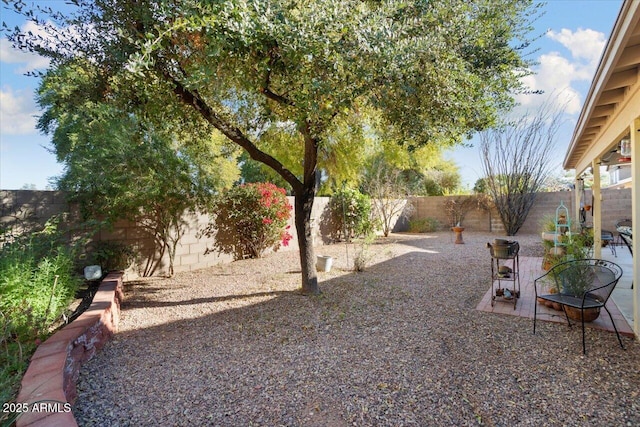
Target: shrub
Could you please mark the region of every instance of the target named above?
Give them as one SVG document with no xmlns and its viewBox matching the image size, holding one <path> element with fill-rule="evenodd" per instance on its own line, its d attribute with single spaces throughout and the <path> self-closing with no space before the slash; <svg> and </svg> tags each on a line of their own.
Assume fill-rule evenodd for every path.
<svg viewBox="0 0 640 427">
<path fill-rule="evenodd" d="M 223 253 L 232 254 L 235 259 L 252 258 L 260 258 L 267 249 L 278 250 L 281 245 L 287 246 L 292 237 L 288 231 L 289 227 L 287 223 L 291 215 L 292 207 L 287 200 L 285 190 L 270 183 L 252 183 L 234 187 L 221 194 L 212 205 L 213 221 L 205 231 L 206 236 L 215 236 L 214 250 Z"/>
<path fill-rule="evenodd" d="M 115 241 L 97 241 L 91 251 L 91 259 L 93 264 L 100 265 L 103 272 L 107 272 L 117 270 L 125 270 L 138 260 L 138 253 L 131 246 L 121 242 Z"/>
<path fill-rule="evenodd" d="M 436 231 L 441 228 L 441 225 L 437 219 L 430 217 L 427 218 L 413 219 L 409 221 L 409 232 L 414 233 L 424 233 Z"/>
<path fill-rule="evenodd" d="M 3 402 L 10 400 L 17 389 L 22 373 L 26 369 L 30 355 L 34 351 L 36 340 L 45 339 L 59 323 L 60 318 L 68 308 L 81 280 L 74 274 L 73 251 L 67 247 L 54 219 L 48 222 L 43 230 L 17 239 L 2 247 L 0 254 L 0 348 L 0 391 L 0 397 Z"/>
<path fill-rule="evenodd" d="M 461 196 L 450 196 L 445 200 L 444 207 L 448 217 L 449 221 L 451 227 L 458 226 L 463 226 L 463 222 L 468 212 L 474 209 L 479 209 L 479 198 L 474 195 L 463 195 Z"/>
<path fill-rule="evenodd" d="M 341 189 L 332 196 L 329 205 L 334 221 L 338 228 L 340 234 L 347 242 L 353 238 L 367 235 L 374 232 L 375 228 L 375 223 L 371 217 L 371 201 L 370 197 L 361 193 L 355 189 Z"/>
</svg>

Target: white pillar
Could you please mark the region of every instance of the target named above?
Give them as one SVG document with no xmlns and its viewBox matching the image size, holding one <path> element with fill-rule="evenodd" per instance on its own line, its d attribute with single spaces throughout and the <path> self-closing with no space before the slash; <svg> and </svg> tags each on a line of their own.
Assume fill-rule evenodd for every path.
<svg viewBox="0 0 640 427">
<path fill-rule="evenodd" d="M 576 170 L 576 175 L 574 183 L 574 223 L 576 226 L 576 228 L 580 226 L 580 201 L 581 195 L 583 191 L 584 185 L 584 180 L 580 179 Z"/>
<path fill-rule="evenodd" d="M 600 168 L 600 159 L 598 157 L 592 161 L 593 183 L 592 191 L 594 200 L 592 208 L 593 210 L 593 223 L 594 245 L 594 249 L 593 258 L 600 259 L 602 255 L 602 251 L 601 232 L 602 228 L 601 221 L 602 223 L 601 208 L 601 191 Z"/>
<path fill-rule="evenodd" d="M 640 154 L 640 118 L 636 118 L 630 126 L 630 135 L 632 154 L 632 160 L 631 164 L 632 172 L 632 223 L 636 234 L 640 227 L 640 209 L 637 205 L 640 201 L 640 187 L 639 183 L 640 177 L 640 163 L 637 158 Z M 634 322 L 633 327 L 636 338 L 640 338 L 640 265 L 638 252 L 640 245 L 637 241 L 637 237 L 634 235 L 632 246 L 633 248 L 633 300 L 633 316 Z"/>
</svg>

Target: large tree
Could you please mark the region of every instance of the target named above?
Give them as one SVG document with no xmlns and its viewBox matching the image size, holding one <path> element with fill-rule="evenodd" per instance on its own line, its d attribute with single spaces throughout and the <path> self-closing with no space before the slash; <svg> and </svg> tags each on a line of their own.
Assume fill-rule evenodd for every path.
<svg viewBox="0 0 640 427">
<path fill-rule="evenodd" d="M 238 176 L 237 164 L 222 135 L 207 133 L 192 134 L 182 131 L 179 120 L 165 119 L 162 125 L 145 114 L 152 106 L 141 101 L 123 104 L 109 100 L 104 91 L 96 90 L 96 83 L 99 79 L 97 68 L 83 60 L 71 60 L 45 73 L 38 89 L 37 102 L 44 111 L 38 122 L 39 129 L 52 137 L 52 144 L 58 161 L 65 165 L 64 171 L 57 181 L 57 188 L 67 192 L 71 200 L 79 204 L 85 219 L 101 225 L 110 225 L 123 218 L 137 222 L 154 240 L 158 258 L 162 260 L 164 254 L 168 255 L 168 274 L 173 275 L 177 245 L 185 230 L 184 212 L 207 206 L 212 195 L 220 189 L 231 186 Z M 147 262 L 143 274 L 150 275 L 158 268 L 158 263 Z M 111 89 L 118 86 L 117 81 L 111 81 Z"/>
<path fill-rule="evenodd" d="M 335 149 L 329 138 L 339 119 L 364 106 L 379 111 L 386 125 L 394 127 L 408 148 L 429 144 L 453 145 L 471 131 L 483 129 L 495 123 L 498 112 L 512 105 L 511 93 L 520 88 L 519 78 L 526 66 L 517 43 L 529 29 L 532 2 L 517 0 L 449 0 L 413 1 L 255 0 L 199 1 L 193 0 L 79 1 L 79 12 L 65 25 L 74 24 L 69 33 L 57 35 L 57 43 L 46 43 L 14 33 L 11 39 L 54 59 L 53 68 L 73 56 L 87 56 L 106 76 L 134 72 L 146 84 L 168 92 L 188 110 L 197 112 L 206 122 L 247 151 L 251 158 L 269 166 L 289 183 L 295 196 L 295 224 L 299 239 L 303 293 L 319 293 L 311 235 L 310 215 L 317 188 L 320 152 Z M 261 135 L 278 126 L 293 126 L 298 136 L 289 148 L 293 162 L 273 156 L 261 143 Z"/>
</svg>

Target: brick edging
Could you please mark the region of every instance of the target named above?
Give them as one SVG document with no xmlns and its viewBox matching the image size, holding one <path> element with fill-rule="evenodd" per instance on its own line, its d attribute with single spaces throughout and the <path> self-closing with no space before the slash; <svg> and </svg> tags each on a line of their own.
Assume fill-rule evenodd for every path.
<svg viewBox="0 0 640 427">
<path fill-rule="evenodd" d="M 120 305 L 123 298 L 122 288 L 123 272 L 109 273 L 102 281 L 89 308 L 75 320 L 53 335 L 38 347 L 23 378 L 17 400 L 18 404 L 27 402 L 28 410 L 21 414 L 16 423 L 16 427 L 57 426 L 78 426 L 70 409 L 76 397 L 76 383 L 82 363 L 92 358 L 94 354 L 102 348 L 107 340 L 117 331 L 119 321 Z"/>
</svg>

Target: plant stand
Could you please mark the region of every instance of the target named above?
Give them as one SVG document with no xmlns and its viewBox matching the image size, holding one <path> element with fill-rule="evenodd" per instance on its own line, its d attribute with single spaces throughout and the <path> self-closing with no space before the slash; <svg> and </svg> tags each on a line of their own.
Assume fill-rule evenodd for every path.
<svg viewBox="0 0 640 427">
<path fill-rule="evenodd" d="M 454 226 L 453 228 L 452 226 L 452 231 L 454 231 L 455 235 L 455 239 L 454 243 L 457 244 L 464 244 L 462 233 L 463 232 L 465 228 L 464 227 Z"/>
<path fill-rule="evenodd" d="M 519 262 L 519 243 L 516 241 L 494 241 L 493 245 L 488 242 L 487 246 L 490 250 L 491 260 L 492 295 L 491 306 L 493 307 L 496 301 L 512 303 L 515 311 L 517 302 L 520 297 Z M 511 287 L 503 286 L 503 282 L 511 283 Z"/>
</svg>

